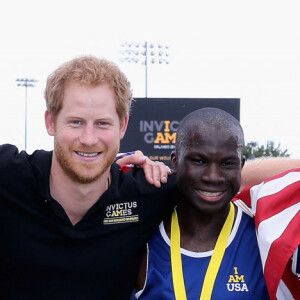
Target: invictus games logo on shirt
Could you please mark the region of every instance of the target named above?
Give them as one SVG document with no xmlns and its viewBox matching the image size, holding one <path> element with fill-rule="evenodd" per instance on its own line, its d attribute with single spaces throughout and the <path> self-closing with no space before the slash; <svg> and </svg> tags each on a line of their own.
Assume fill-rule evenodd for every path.
<svg viewBox="0 0 300 300">
<path fill-rule="evenodd" d="M 227 284 L 227 290 L 233 292 L 231 291 L 240 292 L 247 292 L 249 291 L 247 285 L 245 281 L 244 275 L 240 275 L 237 267 L 234 267 L 234 274 L 230 275 L 229 274 L 229 279 Z"/>
<path fill-rule="evenodd" d="M 129 202 L 112 204 L 107 206 L 106 209 L 106 216 L 103 221 L 103 225 L 124 223 L 137 222 L 139 221 L 139 215 L 134 215 L 133 213 L 133 209 L 137 207 L 137 203 L 135 201 L 133 202 Z"/>
<path fill-rule="evenodd" d="M 147 144 L 153 144 L 153 149 L 174 149 L 175 147 L 177 133 L 176 132 L 180 121 L 161 120 L 163 121 L 152 120 L 148 121 L 142 119 L 139 123 L 139 131 L 144 133 L 144 142 Z"/>
</svg>

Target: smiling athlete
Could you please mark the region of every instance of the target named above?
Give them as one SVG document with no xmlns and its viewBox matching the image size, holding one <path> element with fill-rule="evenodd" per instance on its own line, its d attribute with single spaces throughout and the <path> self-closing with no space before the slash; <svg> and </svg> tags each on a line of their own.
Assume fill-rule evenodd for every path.
<svg viewBox="0 0 300 300">
<path fill-rule="evenodd" d="M 138 289 L 137 298 L 144 299 L 269 299 L 268 294 L 262 270 L 262 266 L 256 239 L 254 221 L 240 209 L 230 202 L 238 191 L 241 183 L 241 171 L 244 164 L 244 159 L 242 154 L 244 140 L 242 128 L 237 120 L 227 113 L 219 109 L 205 108 L 193 112 L 184 118 L 179 126 L 175 152 L 171 156 L 173 167 L 177 174 L 177 186 L 180 191 L 178 198 L 178 204 L 172 215 L 163 222 L 148 244 L 148 250 L 138 278 Z"/>
</svg>

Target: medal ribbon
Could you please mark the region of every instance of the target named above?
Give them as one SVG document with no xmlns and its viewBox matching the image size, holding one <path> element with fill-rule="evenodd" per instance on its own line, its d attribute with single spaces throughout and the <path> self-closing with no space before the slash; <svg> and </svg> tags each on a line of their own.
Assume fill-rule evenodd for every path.
<svg viewBox="0 0 300 300">
<path fill-rule="evenodd" d="M 210 300 L 217 274 L 219 270 L 226 248 L 234 220 L 234 205 L 230 202 L 230 210 L 219 236 L 216 243 L 214 251 L 209 263 L 203 283 L 200 300 Z M 172 274 L 175 297 L 176 300 L 187 300 L 183 274 L 183 270 L 181 257 L 180 246 L 180 232 L 176 210 L 175 208 L 172 215 L 171 226 L 171 258 Z"/>
</svg>

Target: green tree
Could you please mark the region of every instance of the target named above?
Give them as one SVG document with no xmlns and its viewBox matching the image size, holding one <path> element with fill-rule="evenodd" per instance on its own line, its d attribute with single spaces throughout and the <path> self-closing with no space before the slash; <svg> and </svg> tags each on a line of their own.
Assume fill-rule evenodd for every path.
<svg viewBox="0 0 300 300">
<path fill-rule="evenodd" d="M 251 159 L 261 157 L 289 157 L 290 155 L 287 149 L 283 150 L 280 148 L 280 144 L 279 143 L 276 147 L 273 141 L 269 141 L 264 145 L 260 145 L 256 142 L 252 141 L 246 144 L 244 148 L 243 154 L 245 155 L 246 159 Z"/>
</svg>

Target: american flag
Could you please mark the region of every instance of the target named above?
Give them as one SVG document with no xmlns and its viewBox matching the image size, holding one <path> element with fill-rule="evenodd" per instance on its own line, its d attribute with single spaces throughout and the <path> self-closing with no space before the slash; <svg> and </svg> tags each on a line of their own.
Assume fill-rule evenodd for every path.
<svg viewBox="0 0 300 300">
<path fill-rule="evenodd" d="M 254 217 L 258 243 L 260 251 L 263 269 L 270 297 L 273 300 L 277 299 L 281 300 L 292 299 L 300 300 L 300 281 L 299 277 L 300 261 L 299 255 L 300 235 L 300 169 L 293 169 L 273 177 L 256 186 L 246 188 L 233 199 L 236 205 L 240 206 L 250 216 Z"/>
</svg>

